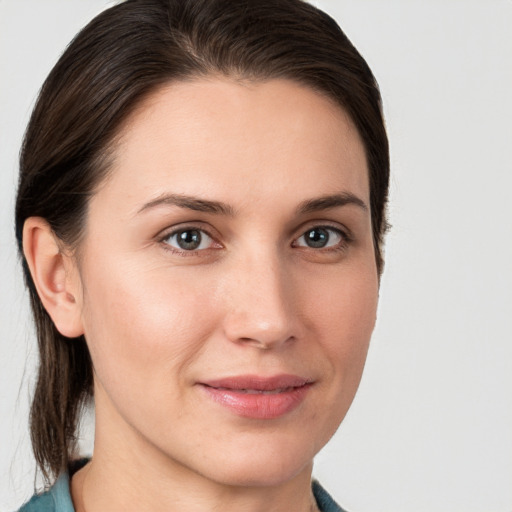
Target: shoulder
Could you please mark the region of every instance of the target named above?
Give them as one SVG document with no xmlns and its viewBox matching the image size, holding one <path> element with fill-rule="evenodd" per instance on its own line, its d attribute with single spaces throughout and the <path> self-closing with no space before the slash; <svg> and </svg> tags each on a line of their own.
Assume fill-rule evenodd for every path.
<svg viewBox="0 0 512 512">
<path fill-rule="evenodd" d="M 24 505 L 17 512 L 52 512 L 56 511 L 55 507 L 55 503 L 51 495 L 51 490 L 40 495 L 35 495 Z"/>
<path fill-rule="evenodd" d="M 42 494 L 36 494 L 24 505 L 17 512 L 75 512 L 73 506 L 69 488 L 69 477 L 68 473 L 63 473 L 49 490 Z"/>
<path fill-rule="evenodd" d="M 322 512 L 347 512 L 339 506 L 325 489 L 320 485 L 318 481 L 314 480 L 312 482 L 312 490 L 319 509 Z"/>
</svg>

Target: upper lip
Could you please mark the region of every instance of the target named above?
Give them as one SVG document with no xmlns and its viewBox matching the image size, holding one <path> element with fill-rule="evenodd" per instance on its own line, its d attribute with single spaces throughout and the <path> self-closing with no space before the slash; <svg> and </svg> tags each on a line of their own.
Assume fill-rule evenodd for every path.
<svg viewBox="0 0 512 512">
<path fill-rule="evenodd" d="M 245 390 L 270 391 L 279 389 L 294 388 L 300 387 L 313 382 L 311 379 L 295 375 L 285 374 L 281 374 L 268 377 L 255 375 L 245 375 L 233 376 L 199 382 L 200 384 L 214 388 L 219 388 L 233 390 Z"/>
</svg>

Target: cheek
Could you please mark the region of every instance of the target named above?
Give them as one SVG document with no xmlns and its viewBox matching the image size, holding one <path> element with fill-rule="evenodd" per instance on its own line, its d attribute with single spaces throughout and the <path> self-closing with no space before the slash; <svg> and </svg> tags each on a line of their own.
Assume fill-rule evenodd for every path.
<svg viewBox="0 0 512 512">
<path fill-rule="evenodd" d="M 363 265 L 356 268 L 341 268 L 327 276 L 319 276 L 314 280 L 308 281 L 309 286 L 304 285 L 302 289 L 304 318 L 308 319 L 308 337 L 305 357 L 321 370 L 322 381 L 317 390 L 317 403 L 322 404 L 320 409 L 315 407 L 310 418 L 311 425 L 315 425 L 320 434 L 315 437 L 315 454 L 329 440 L 339 427 L 353 400 L 360 382 L 375 321 L 378 298 L 378 279 L 371 260 L 368 266 Z"/>
<path fill-rule="evenodd" d="M 329 279 L 323 280 L 313 293 L 309 289 L 308 296 L 308 301 L 310 309 L 309 318 L 314 318 L 315 325 L 325 355 L 330 364 L 333 377 L 337 384 L 332 388 L 338 388 L 338 392 L 349 394 L 356 391 L 364 365 L 371 336 L 375 323 L 378 299 L 378 278 L 372 264 L 358 268 L 349 268 L 331 275 Z"/>
<path fill-rule="evenodd" d="M 212 329 L 211 322 L 214 316 L 206 291 L 197 285 L 192 289 L 188 280 L 179 276 L 139 267 L 135 270 L 119 265 L 102 265 L 102 269 L 87 277 L 87 286 L 84 296 L 84 324 L 85 334 L 97 376 L 106 388 L 109 384 L 122 388 L 130 381 L 132 389 L 142 389 L 162 377 L 179 374 L 201 350 L 205 338 Z"/>
</svg>

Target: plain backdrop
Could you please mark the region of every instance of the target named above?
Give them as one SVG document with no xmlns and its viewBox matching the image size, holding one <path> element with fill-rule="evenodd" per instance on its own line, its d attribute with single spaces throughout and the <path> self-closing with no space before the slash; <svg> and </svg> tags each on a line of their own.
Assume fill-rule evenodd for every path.
<svg viewBox="0 0 512 512">
<path fill-rule="evenodd" d="M 379 317 L 361 387 L 350 412 L 335 438 L 318 457 L 314 472 L 328 490 L 351 512 L 512 512 L 512 0 L 323 0 L 315 3 L 333 15 L 370 64 L 381 86 L 391 146 L 392 168 L 390 219 L 393 227 L 386 244 L 387 265 L 382 283 Z M 35 344 L 14 241 L 12 216 L 20 140 L 37 92 L 47 73 L 75 32 L 109 3 L 103 0 L 0 0 L 0 512 L 16 509 L 34 490 L 34 467 L 27 430 L 28 403 L 35 362 Z M 91 425 L 86 428 L 84 450 L 90 450 Z"/>
</svg>

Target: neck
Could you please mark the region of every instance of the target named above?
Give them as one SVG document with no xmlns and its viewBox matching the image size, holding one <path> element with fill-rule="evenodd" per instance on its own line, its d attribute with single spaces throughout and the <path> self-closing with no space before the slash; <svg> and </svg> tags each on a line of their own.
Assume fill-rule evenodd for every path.
<svg viewBox="0 0 512 512">
<path fill-rule="evenodd" d="M 299 512 L 314 512 L 318 511 L 311 489 L 311 468 L 307 468 L 297 476 L 287 482 L 272 486 L 233 486 L 208 481 L 199 475 L 195 478 L 184 478 L 182 474 L 176 479 L 168 477 L 170 471 L 165 475 L 153 475 L 137 471 L 124 457 L 123 466 L 104 464 L 101 457 L 96 457 L 72 477 L 72 494 L 76 512 L 96 512 L 107 510 L 113 512 L 130 510 L 136 502 L 138 512 L 181 512 L 185 510 L 192 512 L 203 512 L 207 510 L 218 510 L 224 512 L 283 512 L 291 510 Z"/>
</svg>

